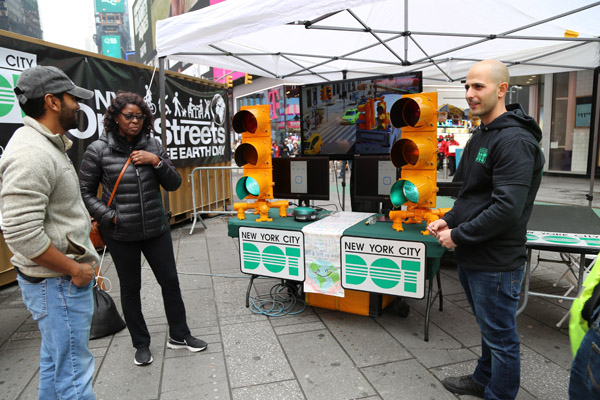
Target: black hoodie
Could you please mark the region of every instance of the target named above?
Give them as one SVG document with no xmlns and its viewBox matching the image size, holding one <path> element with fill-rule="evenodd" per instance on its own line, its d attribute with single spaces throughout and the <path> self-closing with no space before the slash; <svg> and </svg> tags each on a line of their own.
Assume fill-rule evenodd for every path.
<svg viewBox="0 0 600 400">
<path fill-rule="evenodd" d="M 466 145 L 454 180 L 463 182 L 462 188 L 451 210 L 443 218 L 452 229 L 451 236 L 455 244 L 455 261 L 462 267 L 488 271 L 511 271 L 526 263 L 526 226 L 532 211 L 533 203 L 541 181 L 544 158 L 539 143 L 542 137 L 541 130 L 535 121 L 525 113 L 519 104 L 507 105 L 507 111 L 486 126 L 482 124 Z"/>
</svg>

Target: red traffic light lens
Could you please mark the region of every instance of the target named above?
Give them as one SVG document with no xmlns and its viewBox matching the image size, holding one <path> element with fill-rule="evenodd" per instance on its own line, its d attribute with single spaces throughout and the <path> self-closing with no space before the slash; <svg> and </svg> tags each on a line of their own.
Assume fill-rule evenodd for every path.
<svg viewBox="0 0 600 400">
<path fill-rule="evenodd" d="M 252 145 L 248 143 L 243 143 L 237 148 L 234 154 L 234 159 L 237 165 L 241 167 L 247 164 L 257 165 L 258 160 L 258 152 L 256 148 Z"/>
<path fill-rule="evenodd" d="M 397 128 L 401 128 L 406 126 L 415 127 L 418 123 L 421 116 L 421 110 L 419 105 L 413 98 L 401 98 L 393 104 L 390 110 L 390 120 L 393 126 Z"/>
<path fill-rule="evenodd" d="M 234 115 L 232 122 L 232 126 L 235 132 L 240 133 L 247 132 L 251 133 L 255 133 L 258 126 L 258 122 L 254 114 L 246 110 L 242 110 Z"/>
<path fill-rule="evenodd" d="M 407 124 L 412 127 L 416 126 L 420 118 L 421 110 L 418 104 L 413 100 L 409 100 L 405 105 L 403 109 L 403 117 Z"/>
<path fill-rule="evenodd" d="M 394 166 L 400 168 L 408 164 L 415 166 L 419 160 L 419 149 L 417 145 L 413 140 L 407 139 L 401 139 L 394 143 L 390 152 L 390 158 Z"/>
</svg>

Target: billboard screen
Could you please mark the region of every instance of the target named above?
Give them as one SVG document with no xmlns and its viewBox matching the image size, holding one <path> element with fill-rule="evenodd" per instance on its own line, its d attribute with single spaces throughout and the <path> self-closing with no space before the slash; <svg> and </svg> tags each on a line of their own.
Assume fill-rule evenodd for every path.
<svg viewBox="0 0 600 400">
<path fill-rule="evenodd" d="M 124 13 L 125 11 L 124 4 L 124 0 L 96 0 L 95 3 L 96 8 L 96 12 L 109 13 Z"/>
</svg>

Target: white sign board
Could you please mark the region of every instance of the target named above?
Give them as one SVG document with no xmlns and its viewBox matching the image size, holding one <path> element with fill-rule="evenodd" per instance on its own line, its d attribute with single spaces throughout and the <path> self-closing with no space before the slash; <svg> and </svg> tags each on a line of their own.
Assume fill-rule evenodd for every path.
<svg viewBox="0 0 600 400">
<path fill-rule="evenodd" d="M 248 274 L 266 276 L 297 281 L 304 281 L 305 277 L 304 260 L 304 234 L 300 231 L 293 231 L 245 227 L 239 227 L 239 241 L 241 264 L 241 272 Z"/>
<path fill-rule="evenodd" d="M 424 243 L 418 242 L 367 238 L 347 236 L 342 236 L 341 241 L 341 267 L 342 275 L 341 280 L 343 288 L 414 298 L 423 298 L 425 289 L 426 247 Z"/>
</svg>

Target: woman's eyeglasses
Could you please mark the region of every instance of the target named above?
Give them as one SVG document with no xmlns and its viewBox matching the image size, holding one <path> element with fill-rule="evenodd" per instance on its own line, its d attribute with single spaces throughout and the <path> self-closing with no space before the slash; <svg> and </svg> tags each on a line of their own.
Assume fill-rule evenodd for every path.
<svg viewBox="0 0 600 400">
<path fill-rule="evenodd" d="M 137 114 L 131 114 L 121 113 L 126 120 L 129 121 L 133 120 L 135 117 L 138 121 L 142 121 L 144 120 L 146 116 L 143 114 L 135 115 Z"/>
</svg>

